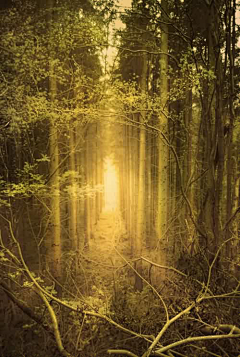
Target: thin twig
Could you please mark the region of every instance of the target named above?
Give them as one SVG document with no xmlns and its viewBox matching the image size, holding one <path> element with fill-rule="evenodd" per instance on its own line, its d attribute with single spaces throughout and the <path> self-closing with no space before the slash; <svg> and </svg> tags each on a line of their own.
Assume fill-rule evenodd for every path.
<svg viewBox="0 0 240 357">
<path fill-rule="evenodd" d="M 163 299 L 162 297 L 157 291 L 143 276 L 138 273 L 136 269 L 126 260 L 116 248 L 115 246 L 114 248 L 117 253 L 136 274 L 151 288 L 158 297 L 162 303 L 165 311 L 166 316 L 166 320 L 169 321 L 169 315 L 168 310 L 166 304 Z"/>
<path fill-rule="evenodd" d="M 124 355 L 132 357 L 138 357 L 138 356 L 131 352 L 127 350 L 112 350 L 110 349 L 106 352 L 108 352 L 108 354 Z"/>
</svg>

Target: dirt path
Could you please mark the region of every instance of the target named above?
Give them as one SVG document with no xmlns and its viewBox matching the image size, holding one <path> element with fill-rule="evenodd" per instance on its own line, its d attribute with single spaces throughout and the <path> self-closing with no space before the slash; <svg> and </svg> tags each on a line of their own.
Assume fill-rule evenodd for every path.
<svg viewBox="0 0 240 357">
<path fill-rule="evenodd" d="M 117 251 L 126 258 L 129 258 L 130 252 L 130 244 L 127 238 L 126 232 L 123 221 L 119 212 L 103 212 L 101 215 L 93 233 L 93 238 L 90 240 L 89 249 L 87 256 L 90 262 L 89 270 L 94 271 L 96 283 L 96 286 L 101 285 L 105 292 L 114 285 L 114 276 L 121 274 L 122 270 L 117 268 L 125 265 L 124 261 L 117 252 Z"/>
<path fill-rule="evenodd" d="M 116 249 L 122 253 L 129 246 L 130 250 L 129 242 L 125 239 L 124 241 L 124 236 L 126 236 L 126 232 L 123 221 L 119 212 L 109 211 L 111 212 L 103 212 L 100 217 L 95 229 L 93 233 L 93 238 L 90 243 L 90 251 L 92 254 L 96 253 L 99 260 L 109 263 L 109 260 L 113 260 L 116 261 L 116 258 L 120 256 L 117 254 Z"/>
</svg>

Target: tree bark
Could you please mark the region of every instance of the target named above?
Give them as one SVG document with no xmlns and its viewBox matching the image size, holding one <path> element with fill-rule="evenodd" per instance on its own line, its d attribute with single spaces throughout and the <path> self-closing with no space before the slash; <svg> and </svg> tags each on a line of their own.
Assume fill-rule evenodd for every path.
<svg viewBox="0 0 240 357">
<path fill-rule="evenodd" d="M 60 195 L 59 172 L 59 155 L 58 132 L 54 116 L 50 118 L 49 142 L 50 160 L 50 171 L 49 173 L 50 177 L 51 207 L 51 224 L 52 230 L 51 235 L 52 239 L 52 243 L 50 252 L 52 264 L 52 273 L 56 280 L 62 279 L 61 278 L 62 273 L 61 268 L 61 231 L 60 208 Z M 49 14 L 49 27 L 50 33 L 49 50 L 50 54 L 49 61 L 49 89 L 50 99 L 52 106 L 52 113 L 54 113 L 56 103 L 57 89 L 57 80 L 55 75 L 53 46 L 54 40 L 52 33 L 52 28 L 54 19 L 53 10 L 53 4 L 52 0 L 48 0 Z M 58 292 L 60 293 L 60 287 L 57 287 Z"/>
<path fill-rule="evenodd" d="M 166 248 L 164 240 L 164 236 L 166 231 L 167 225 L 168 197 L 168 175 L 169 153 L 169 149 L 165 140 L 165 137 L 168 137 L 168 55 L 167 57 L 168 49 L 168 26 L 166 23 L 166 18 L 165 14 L 167 11 L 167 1 L 163 0 L 161 3 L 162 11 L 162 16 L 163 22 L 161 25 L 162 32 L 161 37 L 161 44 L 160 49 L 161 53 L 160 60 L 160 80 L 161 112 L 159 115 L 159 128 L 161 132 L 159 136 L 158 145 L 158 203 L 156 229 L 158 239 L 160 243 L 163 243 L 161 249 L 160 263 L 164 265 L 166 258 L 162 248 Z"/>
<path fill-rule="evenodd" d="M 142 246 L 145 233 L 145 195 L 145 185 L 146 163 L 146 130 L 144 126 L 146 119 L 146 106 L 145 99 L 143 103 L 142 101 L 141 110 L 139 116 L 140 127 L 139 142 L 139 170 L 138 189 L 137 212 L 136 239 L 135 237 L 135 257 L 141 257 L 142 253 Z M 140 83 L 140 89 L 143 96 L 146 95 L 147 89 L 147 59 L 146 54 L 142 54 L 142 71 Z M 140 259 L 136 265 L 136 269 L 138 273 L 135 276 L 135 288 L 141 292 L 143 285 L 141 277 L 142 273 L 142 260 Z"/>
</svg>

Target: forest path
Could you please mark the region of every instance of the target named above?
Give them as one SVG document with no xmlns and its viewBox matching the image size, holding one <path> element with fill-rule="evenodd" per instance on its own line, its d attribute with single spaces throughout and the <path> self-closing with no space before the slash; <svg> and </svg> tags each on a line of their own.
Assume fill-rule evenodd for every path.
<svg viewBox="0 0 240 357">
<path fill-rule="evenodd" d="M 130 249 L 129 242 L 123 237 L 126 237 L 126 232 L 123 220 L 120 213 L 115 211 L 104 211 L 100 216 L 95 229 L 93 233 L 93 238 L 90 243 L 90 251 L 95 252 L 100 256 L 97 258 L 101 258 L 102 262 L 106 262 L 110 260 L 116 260 L 117 256 L 121 259 L 117 253 L 116 249 L 117 250 L 122 253 L 129 247 Z"/>
<path fill-rule="evenodd" d="M 94 231 L 93 234 L 93 238 L 90 240 L 88 258 L 93 262 L 96 279 L 96 287 L 98 282 L 101 283 L 101 287 L 107 290 L 114 284 L 114 277 L 118 267 L 125 265 L 124 261 L 118 252 L 127 259 L 130 255 L 130 241 L 128 238 L 124 223 L 120 213 L 115 211 L 104 211 L 100 216 Z M 121 268 L 117 273 L 121 275 Z"/>
</svg>

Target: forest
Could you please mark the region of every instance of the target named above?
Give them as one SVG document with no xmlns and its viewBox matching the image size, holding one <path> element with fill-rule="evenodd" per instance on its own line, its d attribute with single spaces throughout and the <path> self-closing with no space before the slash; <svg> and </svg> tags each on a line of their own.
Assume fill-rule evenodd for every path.
<svg viewBox="0 0 240 357">
<path fill-rule="evenodd" d="M 0 3 L 0 357 L 99 357 L 114 356 L 147 357 L 152 356 L 179 357 L 240 357 L 240 118 L 240 5 L 234 0 L 6 0 Z"/>
</svg>

